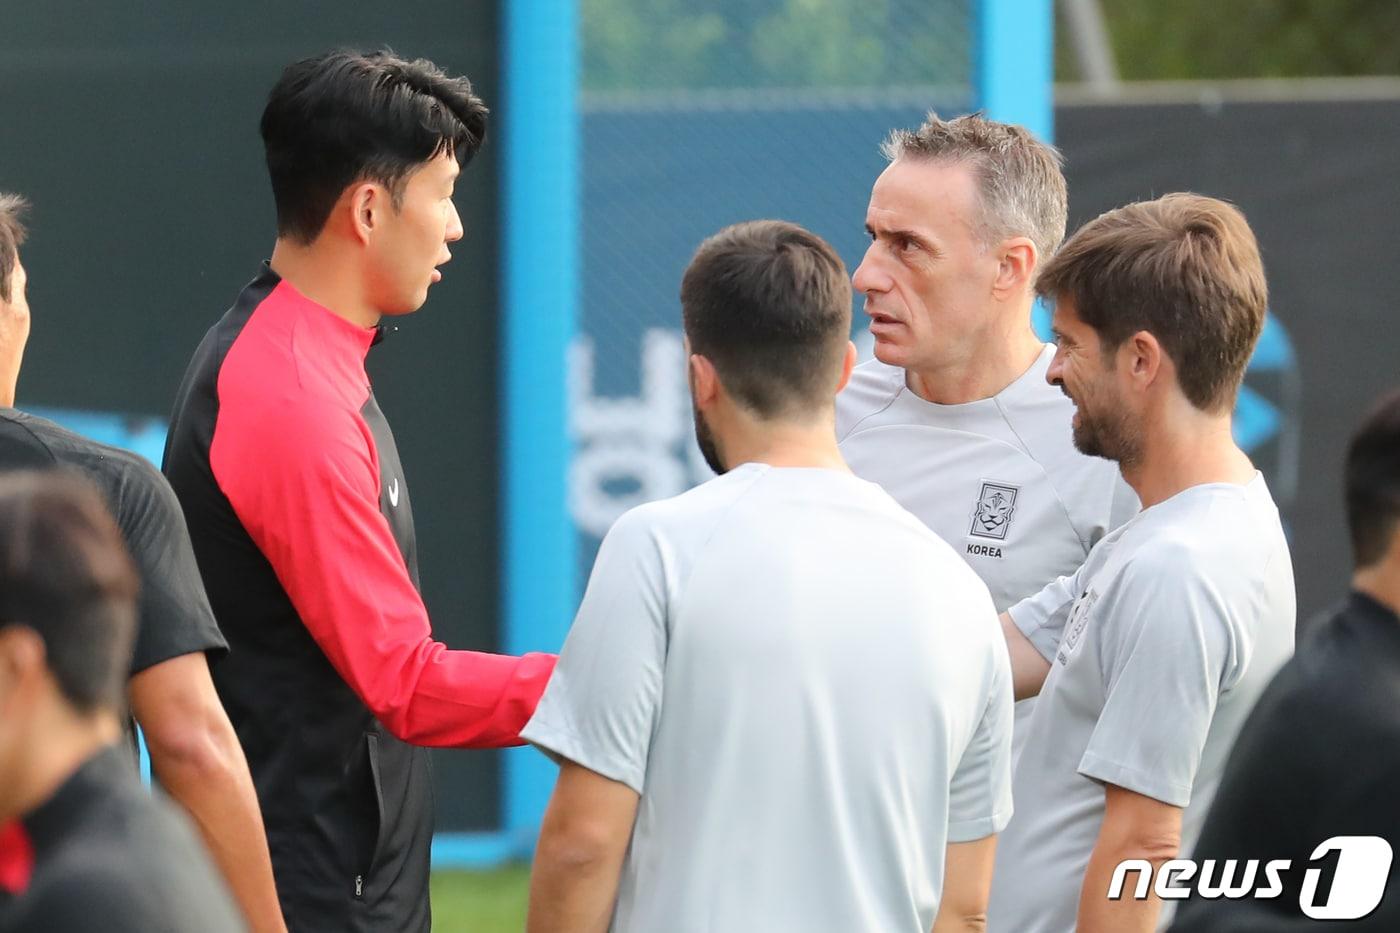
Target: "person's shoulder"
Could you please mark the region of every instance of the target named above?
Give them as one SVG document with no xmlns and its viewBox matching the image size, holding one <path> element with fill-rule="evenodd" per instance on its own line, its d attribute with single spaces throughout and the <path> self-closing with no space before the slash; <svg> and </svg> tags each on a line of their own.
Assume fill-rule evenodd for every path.
<svg viewBox="0 0 1400 933">
<path fill-rule="evenodd" d="M 184 846 L 168 846 L 175 837 L 165 834 L 140 834 L 133 840 L 86 840 L 65 850 L 60 859 L 45 870 L 21 902 L 25 928 L 100 933 L 143 933 L 150 930 L 197 929 L 222 932 L 240 929 L 225 889 L 212 874 L 202 853 Z"/>
<path fill-rule="evenodd" d="M 44 929 L 70 931 L 74 933 L 133 933 L 151 928 L 154 892 L 129 866 L 142 860 L 140 854 L 116 850 L 106 845 L 88 845 L 45 870 L 28 891 L 12 908 L 15 929 Z"/>
<path fill-rule="evenodd" d="M 861 421 L 887 408 L 897 397 L 904 385 L 904 371 L 900 368 L 888 365 L 876 359 L 871 359 L 855 366 L 847 385 L 836 397 L 837 440 L 843 440 L 859 428 Z"/>
<path fill-rule="evenodd" d="M 1136 536 L 1139 540 L 1138 557 L 1165 567 L 1179 569 L 1197 568 L 1215 573 L 1238 573 L 1267 566 L 1286 543 L 1280 516 L 1260 477 L 1247 484 L 1213 483 L 1189 489 L 1147 511 Z"/>
<path fill-rule="evenodd" d="M 663 530 L 687 526 L 724 512 L 740 499 L 768 472 L 768 468 L 754 464 L 747 464 L 710 479 L 674 496 L 645 503 L 629 510 L 620 517 L 613 527 L 631 531 L 644 528 Z"/>
<path fill-rule="evenodd" d="M 23 466 L 38 466 L 60 461 L 61 455 L 68 447 L 83 443 L 90 444 L 95 443 L 46 418 L 18 409 L 2 409 L 0 413 L 0 430 L 3 430 L 6 446 L 24 446 L 29 456 Z"/>
<path fill-rule="evenodd" d="M 314 306 L 283 281 L 264 296 L 234 335 L 219 370 L 218 393 L 221 420 L 230 409 L 237 415 L 272 421 L 314 420 L 336 413 L 358 413 L 371 392 L 363 367 L 363 352 L 368 349 L 369 334 L 352 334 L 352 326 L 324 308 Z"/>
<path fill-rule="evenodd" d="M 130 450 L 94 440 L 47 419 L 23 412 L 12 412 L 11 423 L 21 427 L 46 450 L 56 466 L 77 469 L 105 491 L 116 492 L 127 486 L 158 487 L 165 484 L 159 470 L 144 457 Z"/>
<path fill-rule="evenodd" d="M 221 448 L 244 457 L 256 450 L 262 463 L 293 463 L 307 461 L 332 469 L 341 461 L 341 454 L 358 460 L 367 455 L 374 441 L 359 411 L 334 394 L 311 387 L 282 385 L 267 386 L 241 394 L 237 400 L 221 406 L 211 454 L 217 456 Z"/>
<path fill-rule="evenodd" d="M 1354 593 L 1310 626 L 1298 644 L 1296 654 L 1290 662 L 1298 693 L 1337 712 L 1370 710 L 1362 715 L 1370 724 L 1400 734 L 1400 620 L 1375 611 L 1366 599 Z M 1378 716 L 1374 710 L 1387 710 Z"/>
<path fill-rule="evenodd" d="M 1120 593 L 1139 593 L 1155 600 L 1170 592 L 1172 605 L 1213 605 L 1233 608 L 1225 614 L 1234 619 L 1237 610 L 1250 605 L 1272 617 L 1286 608 L 1291 623 L 1293 612 L 1291 597 L 1283 598 L 1285 588 L 1291 594 L 1291 566 L 1281 528 L 1275 536 L 1252 526 L 1248 514 L 1214 509 L 1208 497 L 1199 496 L 1190 501 L 1156 505 L 1125 526 L 1102 570 L 1112 576 L 1111 586 Z M 1252 618 L 1254 613 L 1248 611 L 1240 618 Z"/>
<path fill-rule="evenodd" d="M 115 779 L 109 771 L 98 770 L 86 779 L 88 789 L 73 810 L 67 830 L 50 845 L 34 871 L 34 882 L 24 899 L 31 916 L 49 929 L 123 931 L 166 927 L 147 926 L 162 915 L 161 901 L 177 887 L 179 872 L 191 861 L 197 862 L 203 857 L 179 817 L 165 811 L 170 806 L 153 798 L 130 777 Z"/>
</svg>

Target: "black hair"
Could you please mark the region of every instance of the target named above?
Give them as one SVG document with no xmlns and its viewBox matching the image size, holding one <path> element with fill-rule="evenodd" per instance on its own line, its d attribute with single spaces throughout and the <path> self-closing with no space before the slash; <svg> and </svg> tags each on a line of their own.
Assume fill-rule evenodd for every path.
<svg viewBox="0 0 1400 933">
<path fill-rule="evenodd" d="M 136 626 L 137 577 L 118 530 L 96 488 L 80 477 L 53 470 L 42 472 L 9 472 L 0 477 L 0 630 L 16 624 L 34 630 L 44 642 L 47 665 L 67 701 L 80 712 L 122 709 Z"/>
<path fill-rule="evenodd" d="M 464 166 L 483 145 L 488 110 L 465 77 L 449 77 L 430 60 L 402 60 L 388 51 L 364 53 L 338 49 L 288 66 L 271 92 L 260 123 L 276 208 L 278 236 L 309 244 L 320 234 L 337 200 L 346 187 L 366 179 L 386 185 L 398 207 L 407 176 L 445 151 Z"/>
<path fill-rule="evenodd" d="M 765 220 L 735 224 L 702 242 L 683 276 L 681 291 L 684 329 L 692 351 L 711 360 L 725 389 L 740 403 L 765 419 L 811 411 L 832 403 L 850 330 L 852 303 L 851 283 L 839 256 L 823 239 L 797 225 L 781 221 Z"/>
<path fill-rule="evenodd" d="M 1345 498 L 1347 518 L 1355 564 L 1359 569 L 1374 564 L 1383 558 L 1400 523 L 1400 390 L 1394 390 L 1382 398 L 1353 437 L 1348 448 L 1345 470 Z"/>
</svg>

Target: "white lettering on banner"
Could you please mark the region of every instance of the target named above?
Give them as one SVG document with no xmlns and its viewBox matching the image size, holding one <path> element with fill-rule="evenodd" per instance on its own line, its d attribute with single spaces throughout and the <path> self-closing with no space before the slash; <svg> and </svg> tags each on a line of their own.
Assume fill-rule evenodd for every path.
<svg viewBox="0 0 1400 933">
<path fill-rule="evenodd" d="M 1312 852 L 1301 885 L 1300 910 L 1311 919 L 1352 920 L 1364 918 L 1377 908 L 1384 894 L 1394 854 L 1388 841 L 1378 836 L 1340 836 L 1327 839 Z M 1195 892 L 1204 899 L 1276 898 L 1284 892 L 1282 874 L 1292 868 L 1291 860 L 1244 860 L 1244 869 L 1236 884 L 1236 871 L 1241 861 L 1225 860 L 1217 879 L 1215 859 L 1202 861 Z M 1129 872 L 1138 873 L 1130 898 L 1147 898 L 1149 887 L 1163 900 L 1187 898 L 1193 891 L 1186 883 L 1197 874 L 1198 862 L 1178 858 L 1165 863 L 1155 873 L 1149 861 L 1131 858 L 1116 865 L 1107 894 L 1110 900 L 1122 900 Z M 1334 852 L 1338 854 L 1329 892 L 1324 903 L 1317 903 L 1317 892 L 1324 870 L 1316 865 Z M 1266 885 L 1255 888 L 1261 864 Z"/>
<path fill-rule="evenodd" d="M 713 476 L 699 452 L 693 436 L 692 410 L 687 386 L 683 338 L 679 331 L 656 327 L 642 334 L 638 396 L 603 396 L 596 394 L 596 354 L 593 340 L 585 336 L 576 338 L 569 350 L 569 397 L 571 428 L 578 448 L 569 469 L 569 505 L 572 518 L 582 532 L 601 538 L 616 519 L 633 506 L 677 494 Z"/>
</svg>

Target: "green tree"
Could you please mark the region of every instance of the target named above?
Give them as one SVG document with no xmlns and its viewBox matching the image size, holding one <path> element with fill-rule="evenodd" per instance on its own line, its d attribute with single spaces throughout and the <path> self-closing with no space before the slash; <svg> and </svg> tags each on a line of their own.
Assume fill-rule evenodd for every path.
<svg viewBox="0 0 1400 933">
<path fill-rule="evenodd" d="M 856 88 L 967 82 L 968 76 L 971 20 L 969 0 L 715 0 L 687 3 L 677 0 L 582 0 L 584 88 L 591 91 L 635 91 L 720 88 Z"/>
<path fill-rule="evenodd" d="M 1400 75 L 1400 2 L 1393 0 L 1115 0 L 1100 0 L 1121 77 L 1125 80 L 1165 80 L 1377 75 Z M 1076 75 L 1071 60 L 1063 54 L 1057 56 L 1059 74 L 1063 79 Z"/>
</svg>

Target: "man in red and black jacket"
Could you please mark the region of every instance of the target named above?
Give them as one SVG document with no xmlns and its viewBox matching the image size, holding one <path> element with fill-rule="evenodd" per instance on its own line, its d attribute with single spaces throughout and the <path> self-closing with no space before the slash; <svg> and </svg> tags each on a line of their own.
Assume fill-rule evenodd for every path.
<svg viewBox="0 0 1400 933">
<path fill-rule="evenodd" d="M 336 52 L 290 65 L 271 93 L 260 124 L 277 208 L 278 236 L 272 258 L 200 344 L 180 385 L 163 467 L 184 507 L 205 587 L 231 650 L 215 671 L 216 685 L 246 751 L 264 814 L 278 891 L 290 931 L 429 931 L 429 850 L 433 824 L 431 780 L 426 746 L 493 747 L 517 744 L 555 662 L 549 654 L 514 657 L 448 649 L 434 639 L 419 589 L 409 493 L 389 426 L 377 404 L 363 364 L 383 316 L 410 313 L 422 305 L 463 228 L 451 199 L 454 179 L 482 142 L 487 111 L 465 78 L 448 78 L 434 64 L 378 54 Z"/>
</svg>

